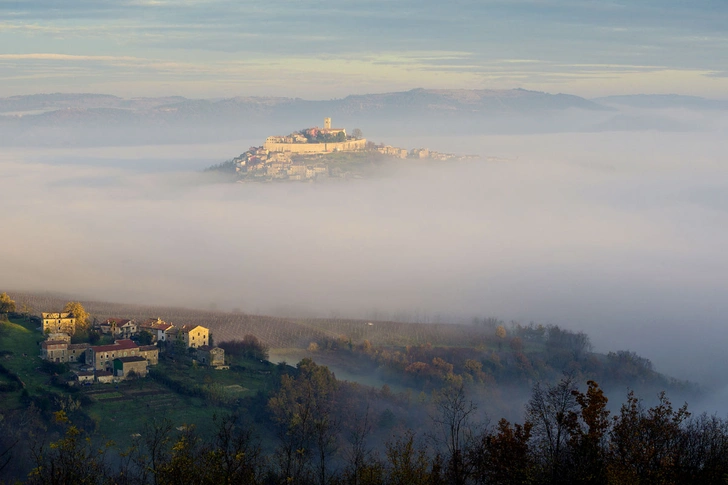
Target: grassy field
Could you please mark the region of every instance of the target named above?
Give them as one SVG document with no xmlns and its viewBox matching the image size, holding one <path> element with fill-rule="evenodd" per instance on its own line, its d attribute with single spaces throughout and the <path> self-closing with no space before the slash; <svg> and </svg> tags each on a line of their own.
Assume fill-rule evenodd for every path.
<svg viewBox="0 0 728 485">
<path fill-rule="evenodd" d="M 41 373 L 38 369 L 41 364 L 39 343 L 43 340 L 42 334 L 35 329 L 35 324 L 25 319 L 15 319 L 8 321 L 0 322 L 0 363 L 6 368 L 18 376 L 23 382 L 25 388 L 30 393 L 51 389 L 48 375 Z M 19 393 L 6 393 L 2 407 L 7 409 L 20 407 Z"/>
</svg>

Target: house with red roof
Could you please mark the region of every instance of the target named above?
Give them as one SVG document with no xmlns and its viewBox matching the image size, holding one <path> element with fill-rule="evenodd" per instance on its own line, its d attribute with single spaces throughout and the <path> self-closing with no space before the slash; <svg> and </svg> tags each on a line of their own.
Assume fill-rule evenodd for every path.
<svg viewBox="0 0 728 485">
<path fill-rule="evenodd" d="M 89 347 L 86 356 L 86 364 L 92 366 L 96 370 L 107 370 L 113 368 L 113 360 L 120 357 L 140 356 L 139 346 L 131 340 L 125 339 L 120 340 L 115 340 L 115 344 Z"/>
</svg>

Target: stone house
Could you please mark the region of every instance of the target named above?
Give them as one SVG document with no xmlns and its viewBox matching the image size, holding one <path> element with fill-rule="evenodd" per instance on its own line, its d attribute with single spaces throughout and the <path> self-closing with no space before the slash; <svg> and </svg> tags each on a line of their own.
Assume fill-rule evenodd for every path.
<svg viewBox="0 0 728 485">
<path fill-rule="evenodd" d="M 186 348 L 195 348 L 207 345 L 209 344 L 209 330 L 205 327 L 197 325 L 184 325 L 179 330 L 177 337 L 180 340 L 184 342 Z"/>
<path fill-rule="evenodd" d="M 63 333 L 51 333 L 47 334 L 46 340 L 65 341 L 69 343 L 69 345 L 71 341 L 71 337 L 69 334 Z"/>
<path fill-rule="evenodd" d="M 41 359 L 46 360 L 51 362 L 62 363 L 67 361 L 67 352 L 69 343 L 64 340 L 46 340 L 41 343 Z"/>
<path fill-rule="evenodd" d="M 100 371 L 112 368 L 112 363 L 115 358 L 122 357 L 134 357 L 139 356 L 139 346 L 134 342 L 130 340 L 117 340 L 114 344 L 108 345 L 89 347 L 86 354 L 86 364 L 92 366 L 95 370 Z"/>
<path fill-rule="evenodd" d="M 119 327 L 119 337 L 123 339 L 127 339 L 138 334 L 139 332 L 138 326 L 134 320 L 129 320 Z"/>
<path fill-rule="evenodd" d="M 75 332 L 76 320 L 72 313 L 41 313 L 42 320 L 43 324 L 42 328 L 44 333 L 63 333 L 72 334 Z"/>
<path fill-rule="evenodd" d="M 213 367 L 221 366 L 225 365 L 224 353 L 224 349 L 217 347 L 211 347 L 208 345 L 203 345 L 205 346 L 198 347 L 196 353 L 196 359 L 199 363 Z"/>
<path fill-rule="evenodd" d="M 95 373 L 95 378 L 97 382 L 102 383 L 112 383 L 114 379 L 113 373 L 110 371 L 101 370 L 97 370 Z"/>
<path fill-rule="evenodd" d="M 133 320 L 117 318 L 108 318 L 105 322 L 101 323 L 100 328 L 101 333 L 105 334 L 109 334 L 115 337 L 128 338 L 138 332 L 138 327 L 135 321 Z"/>
<path fill-rule="evenodd" d="M 147 361 L 148 365 L 158 365 L 159 348 L 155 345 L 149 345 L 147 346 L 140 346 L 138 350 L 139 352 L 139 356 L 143 357 Z"/>
<path fill-rule="evenodd" d="M 75 373 L 78 381 L 80 384 L 91 382 L 91 384 L 94 380 L 94 372 L 92 371 L 76 371 Z"/>
<path fill-rule="evenodd" d="M 41 359 L 57 363 L 74 363 L 79 361 L 90 345 L 86 343 L 76 344 L 70 344 L 70 337 L 67 339 L 49 339 L 41 343 Z M 64 334 L 56 334 L 59 335 L 66 335 Z"/>
<path fill-rule="evenodd" d="M 69 344 L 67 351 L 67 362 L 72 363 L 78 362 L 82 359 L 90 345 L 87 343 L 80 343 L 78 344 Z"/>
<path fill-rule="evenodd" d="M 147 361 L 144 357 L 138 356 L 130 356 L 128 357 L 119 357 L 113 360 L 113 370 L 114 376 L 124 379 L 128 378 L 130 373 L 134 373 L 139 377 L 147 377 Z"/>
<path fill-rule="evenodd" d="M 168 341 L 174 325 L 170 323 L 167 323 L 158 318 L 151 318 L 139 325 L 139 332 L 146 331 L 152 334 L 153 342 L 163 341 L 164 342 Z"/>
</svg>

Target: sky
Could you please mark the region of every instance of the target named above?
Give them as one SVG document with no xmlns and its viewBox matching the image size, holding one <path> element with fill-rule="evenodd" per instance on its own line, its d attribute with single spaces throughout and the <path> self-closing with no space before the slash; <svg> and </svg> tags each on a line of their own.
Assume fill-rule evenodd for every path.
<svg viewBox="0 0 728 485">
<path fill-rule="evenodd" d="M 141 96 L 178 95 L 201 98 L 240 96 L 279 96 L 326 99 L 355 94 L 424 88 L 510 89 L 515 87 L 593 97 L 615 94 L 674 93 L 728 99 L 728 4 L 723 0 L 453 0 L 342 0 L 335 2 L 300 0 L 235 1 L 221 0 L 0 0 L 0 96 L 55 92 L 98 92 L 132 97 Z"/>
</svg>

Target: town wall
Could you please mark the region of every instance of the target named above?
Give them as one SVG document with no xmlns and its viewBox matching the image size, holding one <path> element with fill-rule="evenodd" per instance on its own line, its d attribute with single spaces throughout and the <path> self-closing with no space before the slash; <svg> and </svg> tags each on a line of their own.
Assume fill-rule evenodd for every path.
<svg viewBox="0 0 728 485">
<path fill-rule="evenodd" d="M 283 152 L 307 154 L 320 153 L 329 153 L 337 151 L 354 151 L 363 150 L 366 146 L 366 139 L 360 139 L 358 140 L 349 140 L 344 142 L 322 143 L 279 143 L 266 140 L 263 148 L 271 152 Z"/>
</svg>

